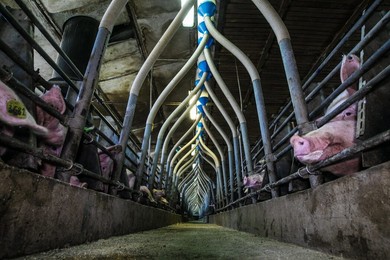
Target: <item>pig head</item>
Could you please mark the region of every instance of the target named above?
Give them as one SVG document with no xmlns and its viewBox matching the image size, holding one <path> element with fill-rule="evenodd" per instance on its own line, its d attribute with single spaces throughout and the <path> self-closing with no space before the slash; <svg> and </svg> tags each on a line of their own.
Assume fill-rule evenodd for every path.
<svg viewBox="0 0 390 260">
<path fill-rule="evenodd" d="M 160 203 L 164 205 L 168 205 L 169 204 L 165 197 L 166 193 L 165 195 L 165 190 L 153 189 L 152 190 L 153 196 L 156 202 Z"/>
<path fill-rule="evenodd" d="M 114 170 L 115 163 L 109 155 L 100 150 L 98 150 L 99 159 L 101 171 L 103 176 L 106 178 L 111 178 L 111 176 Z M 122 151 L 122 146 L 120 145 L 115 145 L 105 148 L 112 154 L 110 155 L 114 156 L 118 154 Z M 108 193 L 108 186 L 106 183 L 104 186 L 104 192 Z"/>
<path fill-rule="evenodd" d="M 294 156 L 301 162 L 306 165 L 310 164 L 314 164 L 324 160 L 340 152 L 346 148 L 351 147 L 355 142 L 355 137 L 354 139 L 356 122 L 355 120 L 339 120 L 335 121 L 331 121 L 320 128 L 301 137 L 297 135 L 291 137 L 290 142 L 294 150 Z M 337 175 L 346 175 L 358 171 L 359 167 L 359 159 L 355 158 L 347 161 L 328 166 L 322 169 Z"/>
<path fill-rule="evenodd" d="M 54 117 L 47 113 L 39 107 L 36 108 L 37 116 L 37 124 L 44 126 L 49 130 L 49 134 L 46 137 L 42 138 L 43 142 L 50 145 L 57 146 L 62 146 L 65 138 L 65 127 L 60 123 L 58 119 Z M 41 94 L 41 99 L 53 108 L 62 114 L 64 114 L 66 110 L 66 105 L 59 86 L 53 85 L 51 89 L 47 91 L 42 95 Z"/>
<path fill-rule="evenodd" d="M 247 193 L 249 188 L 251 188 L 255 190 L 259 190 L 261 187 L 263 182 L 264 176 L 264 174 L 251 174 L 253 175 L 245 176 L 243 182 L 245 188 L 244 192 Z"/>
<path fill-rule="evenodd" d="M 33 117 L 29 112 L 22 101 L 11 88 L 8 87 L 4 82 L 0 81 L 0 121 L 1 125 L 0 130 L 0 134 L 12 137 L 14 133 L 13 127 L 26 127 L 30 129 L 35 134 L 40 136 L 44 136 L 48 135 L 49 131 L 46 127 L 38 125 Z M 0 156 L 6 152 L 6 148 L 0 146 Z"/>
<path fill-rule="evenodd" d="M 141 187 L 140 185 L 139 191 L 143 194 L 139 199 L 138 197 L 138 202 L 139 202 L 143 204 L 148 204 L 152 203 L 155 204 L 157 203 L 154 199 L 150 191 L 147 187 L 142 185 Z"/>
<path fill-rule="evenodd" d="M 355 137 L 357 108 L 357 104 L 352 104 L 331 120 L 320 128 L 301 137 L 297 135 L 291 137 L 290 142 L 294 150 L 294 155 L 298 160 L 304 164 L 315 164 L 328 158 L 355 144 Z M 323 168 L 325 170 L 337 175 L 346 175 L 358 171 L 360 163 L 359 158 L 355 158 Z M 351 75 L 360 68 L 360 60 L 355 54 L 345 55 L 344 54 L 340 71 L 340 77 L 342 83 Z M 346 89 L 335 98 L 326 110 L 325 115 L 336 109 L 352 95 L 356 92 L 354 83 Z"/>
<path fill-rule="evenodd" d="M 38 145 L 42 148 L 45 153 L 53 155 L 59 157 L 61 154 L 63 143 L 65 139 L 66 131 L 65 127 L 60 123 L 58 119 L 54 117 L 47 113 L 39 107 L 36 108 L 37 119 L 37 123 L 47 128 L 49 132 L 47 135 L 39 139 Z M 51 89 L 47 91 L 42 95 L 41 94 L 41 99 L 54 108 L 63 115 L 66 110 L 66 105 L 62 95 L 61 90 L 57 85 L 53 85 Z M 42 175 L 50 177 L 54 177 L 56 168 L 56 166 L 47 162 L 42 162 L 40 166 L 39 170 Z"/>
</svg>

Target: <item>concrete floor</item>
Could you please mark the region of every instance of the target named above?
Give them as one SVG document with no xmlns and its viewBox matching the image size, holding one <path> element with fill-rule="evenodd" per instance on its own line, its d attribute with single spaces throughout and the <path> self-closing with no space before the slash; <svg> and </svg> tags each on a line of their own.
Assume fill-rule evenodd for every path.
<svg viewBox="0 0 390 260">
<path fill-rule="evenodd" d="M 23 257 L 18 259 L 147 259 L 249 259 L 297 259 L 301 260 L 308 259 L 343 259 L 337 257 L 301 247 L 291 244 L 279 242 L 268 238 L 256 236 L 252 234 L 241 232 L 211 224 L 205 224 L 198 222 L 192 222 L 168 226 L 163 228 L 100 240 L 88 244 L 50 251 L 38 254 Z"/>
</svg>

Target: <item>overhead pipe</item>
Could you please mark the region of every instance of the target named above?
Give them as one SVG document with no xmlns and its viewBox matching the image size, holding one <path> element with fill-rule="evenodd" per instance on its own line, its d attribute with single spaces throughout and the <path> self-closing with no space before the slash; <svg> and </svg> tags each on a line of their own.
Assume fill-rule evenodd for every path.
<svg viewBox="0 0 390 260">
<path fill-rule="evenodd" d="M 204 17 L 207 28 L 216 41 L 217 41 L 235 56 L 244 66 L 248 72 L 250 76 L 252 81 L 255 98 L 257 112 L 259 120 L 260 133 L 263 140 L 265 156 L 266 156 L 267 170 L 270 182 L 276 181 L 276 176 L 275 172 L 274 159 L 268 126 L 268 122 L 265 108 L 265 104 L 259 74 L 255 66 L 245 54 L 238 48 L 232 43 L 220 34 L 215 28 L 209 16 Z M 243 132 L 244 149 L 249 150 L 244 152 L 250 154 L 250 147 L 245 147 L 246 139 L 245 135 Z M 248 158 L 246 157 L 247 162 L 250 161 L 250 165 L 249 176 L 253 170 L 251 157 Z M 274 197 L 278 196 L 278 191 L 273 189 L 272 194 L 273 198 Z M 248 162 L 247 165 L 248 168 Z"/>
<path fill-rule="evenodd" d="M 205 154 L 209 155 L 214 161 L 215 165 L 216 165 L 217 173 L 217 191 L 219 192 L 220 196 L 220 201 L 221 205 L 224 205 L 223 194 L 222 179 L 222 175 L 221 164 L 217 157 L 205 144 L 202 138 L 199 138 L 201 146 L 204 150 Z"/>
<path fill-rule="evenodd" d="M 178 113 L 175 113 L 176 109 L 168 118 L 160 130 L 155 148 L 153 163 L 151 171 L 151 177 L 149 180 L 149 187 L 153 187 L 154 176 L 155 176 L 158 160 L 158 159 L 163 141 L 164 136 L 163 136 L 166 129 L 163 129 L 167 122 L 169 122 L 168 125 L 173 118 L 177 116 Z M 184 119 L 188 117 L 188 114 L 191 109 L 191 105 L 192 106 L 195 104 L 196 100 L 193 100 L 184 112 L 176 121 L 168 133 L 168 134 L 165 138 L 164 145 L 169 142 L 170 139 L 173 134 L 179 126 L 180 126 Z M 165 173 L 163 164 L 161 164 L 160 176 L 161 175 L 162 177 Z M 162 179 L 161 177 L 159 184 L 158 182 L 158 186 L 162 186 Z M 198 89 L 198 92 L 195 97 L 197 98 L 200 96 L 200 92 Z M 185 100 L 181 103 L 184 104 Z M 161 158 L 162 161 L 165 158 Z M 165 156 L 166 158 L 166 154 L 165 152 Z M 180 110 L 177 111 L 180 112 Z"/>
<path fill-rule="evenodd" d="M 176 184 L 183 173 L 184 175 L 184 173 L 190 166 L 191 168 L 193 164 L 196 159 L 197 159 L 198 155 L 198 151 L 195 151 L 195 156 L 194 156 L 182 165 L 177 171 L 176 175 L 177 177 L 176 182 Z"/>
<path fill-rule="evenodd" d="M 206 106 L 203 106 L 203 110 L 206 116 L 220 134 L 224 140 L 227 146 L 228 150 L 229 175 L 230 181 L 231 202 L 232 200 L 233 202 L 234 189 L 233 180 L 234 182 L 233 171 L 233 148 L 231 143 L 227 135 L 223 130 L 212 116 L 210 112 L 207 110 Z"/>
<path fill-rule="evenodd" d="M 226 201 L 227 205 L 229 203 L 228 192 L 227 176 L 226 171 L 226 163 L 225 156 L 222 149 L 217 140 L 203 119 L 200 121 L 203 121 L 203 126 L 206 132 L 216 148 L 221 158 L 222 173 L 224 190 L 225 194 Z M 217 125 L 215 125 L 213 126 L 217 128 Z M 230 164 L 231 160 L 229 163 L 229 167 L 230 165 Z M 204 104 L 203 107 L 204 108 L 205 108 Z"/>
<path fill-rule="evenodd" d="M 185 64 L 160 94 L 150 111 L 146 123 L 142 142 L 141 151 L 141 156 L 138 168 L 136 174 L 138 181 L 138 185 L 141 185 L 141 183 L 143 172 L 144 163 L 146 158 L 149 141 L 152 129 L 153 122 L 160 108 L 165 100 L 168 96 L 173 90 L 176 86 L 188 72 L 192 67 L 201 53 L 208 40 L 208 35 L 206 35 L 202 40 L 193 54 Z"/>
<path fill-rule="evenodd" d="M 157 43 L 143 64 L 134 80 L 130 90 L 129 96 L 123 123 L 123 127 L 120 135 L 119 142 L 123 149 L 122 150 L 126 147 L 131 129 L 135 111 L 137 101 L 140 90 L 149 72 L 153 66 L 155 62 L 159 56 L 163 51 L 178 29 L 181 25 L 182 21 L 192 6 L 193 6 L 194 0 L 189 0 L 184 3 L 181 9 Z M 118 180 L 122 171 L 122 167 L 124 160 L 124 154 L 123 152 L 118 155 L 118 166 L 115 171 L 113 175 L 113 180 Z"/>
<path fill-rule="evenodd" d="M 194 177 L 196 173 L 196 168 L 194 169 L 187 174 L 177 186 L 178 191 L 181 192 L 181 190 L 182 190 L 185 183 L 187 183 L 191 182 L 192 178 L 194 178 Z"/>
<path fill-rule="evenodd" d="M 233 143 L 233 147 L 235 163 L 236 174 L 237 184 L 239 190 L 238 195 L 239 198 L 241 198 L 241 189 L 242 185 L 241 178 L 242 177 L 241 172 L 241 167 L 239 146 L 239 142 L 236 127 L 233 122 L 233 121 L 227 112 L 224 107 L 220 102 L 218 98 L 210 86 L 208 82 L 206 82 L 205 85 L 206 89 L 208 92 L 215 105 L 219 110 L 221 113 L 223 117 L 227 122 L 230 128 L 232 135 Z M 234 190 L 234 184 L 231 183 L 231 187 L 232 193 Z"/>
<path fill-rule="evenodd" d="M 304 98 L 303 91 L 301 86 L 300 79 L 291 43 L 291 39 L 288 31 L 283 21 L 271 4 L 266 0 L 251 0 L 256 6 L 270 25 L 277 39 L 279 46 L 284 66 L 292 103 L 294 108 L 296 121 L 302 134 L 309 132 L 313 129 L 309 123 L 307 107 Z"/>
<path fill-rule="evenodd" d="M 172 186 L 173 182 L 173 165 L 175 161 L 182 152 L 184 152 L 187 147 L 188 147 L 201 135 L 202 131 L 199 129 L 197 129 L 197 132 L 191 140 L 185 145 L 173 156 L 172 160 L 169 161 L 170 167 L 169 165 L 169 170 L 167 180 L 169 181 L 168 184 L 170 184 Z M 172 187 L 168 187 L 167 188 L 167 189 L 170 188 Z M 171 178 L 172 180 L 170 180 Z"/>
<path fill-rule="evenodd" d="M 191 101 L 192 97 L 196 97 L 189 105 L 188 107 L 175 123 L 171 130 L 166 137 L 164 144 L 167 144 L 169 141 L 171 136 L 177 128 L 185 118 L 192 106 L 195 105 L 196 101 L 199 97 L 201 93 L 200 90 L 203 83 L 206 79 L 207 74 L 205 74 L 200 81 L 190 93 L 181 103 L 170 115 L 165 121 L 160 130 L 158 135 L 154 153 L 153 163 L 151 171 L 151 177 L 149 180 L 149 186 L 153 188 L 153 183 L 155 172 L 157 167 L 158 159 L 163 141 L 165 133 L 172 120 L 178 116 L 182 109 L 186 107 L 189 101 Z M 163 167 L 160 173 L 163 174 Z M 163 158 L 160 159 L 163 161 Z"/>
<path fill-rule="evenodd" d="M 212 59 L 210 51 L 207 49 L 204 50 L 205 57 L 212 73 L 218 85 L 221 89 L 228 101 L 232 107 L 240 123 L 240 127 L 242 135 L 243 141 L 244 151 L 247 164 L 247 170 L 249 175 L 253 174 L 252 162 L 250 152 L 250 145 L 249 140 L 246 120 L 238 104 L 225 83 L 219 73 Z"/>
<path fill-rule="evenodd" d="M 178 177 L 177 173 L 179 168 L 186 158 L 187 159 L 190 155 L 191 157 L 191 153 L 194 152 L 199 142 L 197 141 L 193 147 L 191 147 L 191 149 L 179 159 L 174 168 L 172 174 L 173 172 L 172 178 L 173 176 L 173 182 L 176 187 L 177 184 Z"/>
<path fill-rule="evenodd" d="M 180 145 L 192 132 L 196 127 L 200 121 L 201 117 L 201 115 L 199 114 L 194 122 L 184 135 L 178 140 L 171 150 L 166 161 L 167 162 L 162 163 L 163 167 L 165 166 L 166 167 L 165 172 L 167 173 L 166 182 L 166 189 L 168 186 L 169 177 L 168 175 L 170 171 L 170 162 L 171 162 L 173 157 L 176 150 Z M 164 152 L 164 145 L 163 147 L 163 154 Z"/>
<path fill-rule="evenodd" d="M 308 114 L 307 105 L 305 101 L 297 66 L 292 47 L 289 33 L 283 21 L 271 4 L 266 0 L 252 0 L 252 1 L 260 11 L 268 22 L 276 36 L 279 46 L 285 71 L 291 99 L 297 124 L 300 134 L 305 134 L 315 129 L 314 125 L 310 123 Z M 312 176 L 310 179 L 311 186 L 315 187 L 322 183 L 322 176 Z M 265 154 L 267 152 L 265 148 L 265 140 L 263 137 L 264 150 Z"/>
<path fill-rule="evenodd" d="M 172 175 L 172 181 L 170 189 L 171 198 L 173 196 L 174 190 L 174 189 L 177 185 L 178 178 L 177 173 L 179 167 L 183 162 L 185 159 L 189 157 L 194 150 L 195 150 L 196 146 L 195 146 L 189 150 L 178 162 L 173 170 Z"/>
</svg>

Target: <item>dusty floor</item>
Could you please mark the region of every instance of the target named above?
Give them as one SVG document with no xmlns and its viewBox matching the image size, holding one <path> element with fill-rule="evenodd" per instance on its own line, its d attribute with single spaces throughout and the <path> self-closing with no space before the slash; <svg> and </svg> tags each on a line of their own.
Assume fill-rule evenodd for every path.
<svg viewBox="0 0 390 260">
<path fill-rule="evenodd" d="M 61 249 L 54 250 L 39 254 L 24 257 L 18 259 L 271 259 L 295 259 L 299 260 L 310 259 L 343 259 L 316 251 L 290 244 L 280 242 L 246 233 L 233 230 L 210 224 L 194 222 L 174 225 L 154 230 L 101 240 L 87 244 Z"/>
</svg>

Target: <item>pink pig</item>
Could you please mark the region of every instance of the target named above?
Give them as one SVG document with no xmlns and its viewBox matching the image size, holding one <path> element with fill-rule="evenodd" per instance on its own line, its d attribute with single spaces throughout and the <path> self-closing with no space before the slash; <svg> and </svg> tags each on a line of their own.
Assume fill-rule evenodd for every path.
<svg viewBox="0 0 390 260">
<path fill-rule="evenodd" d="M 245 188 L 244 192 L 247 193 L 249 188 L 251 188 L 255 190 L 259 190 L 261 187 L 263 182 L 264 176 L 265 175 L 259 174 L 251 174 L 253 175 L 246 176 L 244 177 L 243 184 L 245 187 Z"/>
<path fill-rule="evenodd" d="M 169 204 L 165 197 L 166 193 L 165 195 L 165 190 L 153 189 L 152 190 L 153 196 L 156 201 L 162 204 L 167 205 Z"/>
<path fill-rule="evenodd" d="M 151 203 L 155 204 L 157 203 L 154 199 L 150 191 L 147 187 L 142 185 L 141 187 L 140 185 L 139 191 L 142 192 L 143 195 L 140 199 L 139 197 L 139 202 L 145 202 L 145 204 Z M 147 198 L 148 200 L 146 201 L 143 199 Z"/>
<path fill-rule="evenodd" d="M 304 164 L 315 164 L 328 158 L 355 144 L 355 137 L 356 119 L 357 111 L 356 104 L 352 104 L 329 122 L 320 128 L 301 137 L 297 135 L 291 137 L 290 142 L 294 150 L 294 155 L 298 160 Z M 359 158 L 355 158 L 329 166 L 322 168 L 336 175 L 346 175 L 358 171 L 360 162 Z M 349 55 L 343 57 L 340 75 L 342 82 L 360 67 L 359 60 L 356 55 Z M 325 116 L 338 107 L 355 92 L 353 84 L 338 95 L 326 110 Z"/>
<path fill-rule="evenodd" d="M 110 158 L 111 157 L 102 151 L 100 150 L 98 151 L 100 164 L 101 171 L 103 176 L 107 178 L 111 178 L 111 176 L 114 170 L 114 161 Z M 115 145 L 105 148 L 114 156 L 122 151 L 122 146 L 120 145 Z M 104 192 L 108 193 L 108 186 L 106 183 L 104 186 Z"/>
<path fill-rule="evenodd" d="M 14 133 L 13 127 L 25 127 L 29 128 L 32 132 L 40 136 L 44 136 L 48 135 L 49 131 L 46 127 L 38 125 L 33 117 L 26 108 L 21 99 L 17 96 L 15 92 L 4 83 L 0 80 L 0 123 L 1 121 L 0 133 L 8 136 L 12 137 Z M 4 154 L 7 149 L 3 147 L 0 147 L 0 156 Z"/>
<path fill-rule="evenodd" d="M 44 151 L 48 154 L 54 155 L 58 157 L 61 155 L 62 148 L 65 137 L 65 127 L 60 123 L 58 119 L 54 117 L 47 113 L 39 107 L 36 108 L 37 116 L 37 123 L 45 127 L 49 130 L 49 134 L 47 136 L 40 138 L 40 145 Z M 51 89 L 45 92 L 41 97 L 41 99 L 54 108 L 63 115 L 66 110 L 66 105 L 62 95 L 61 90 L 57 85 L 53 85 Z M 42 162 L 40 169 L 40 173 L 45 176 L 52 177 L 55 175 L 56 166 L 47 162 Z"/>
</svg>

